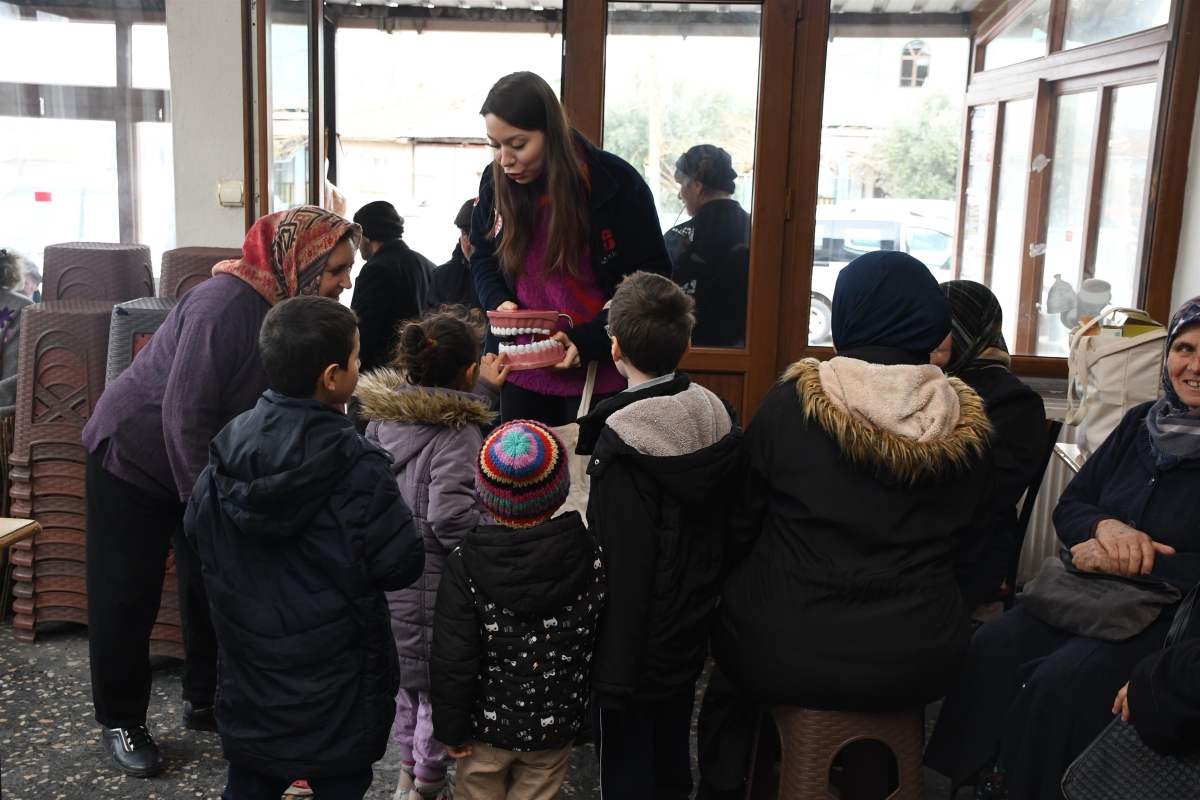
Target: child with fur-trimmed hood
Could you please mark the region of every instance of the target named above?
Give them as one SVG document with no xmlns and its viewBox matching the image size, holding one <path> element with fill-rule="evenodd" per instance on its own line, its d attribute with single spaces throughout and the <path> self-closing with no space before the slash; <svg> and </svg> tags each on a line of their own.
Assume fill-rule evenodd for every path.
<svg viewBox="0 0 1200 800">
<path fill-rule="evenodd" d="M 605 553 L 608 587 L 607 607 L 599 629 L 591 678 L 593 730 L 601 757 L 601 791 L 605 797 L 641 797 L 653 791 L 686 797 L 692 785 L 688 742 L 697 681 L 707 656 L 709 631 L 718 595 L 728 515 L 728 499 L 741 471 L 742 434 L 736 413 L 729 404 L 675 370 L 690 344 L 694 301 L 666 277 L 637 272 L 619 285 L 608 312 L 613 359 L 631 386 L 581 419 L 578 453 L 587 455 L 591 486 L 587 517 Z"/>
<path fill-rule="evenodd" d="M 436 596 L 445 559 L 472 529 L 493 522 L 474 494 L 475 460 L 484 439 L 483 428 L 490 428 L 495 416 L 489 399 L 471 390 L 493 388 L 479 378 L 481 326 L 460 308 L 451 308 L 404 325 L 391 368 L 379 369 L 362 377 L 356 395 L 367 420 L 366 438 L 389 451 L 394 459 L 393 469 L 401 493 L 410 507 L 425 544 L 425 567 L 421 578 L 409 588 L 387 594 L 401 671 L 394 738 L 400 744 L 402 769 L 396 794 L 397 800 L 431 800 L 447 796 L 446 771 L 453 760 L 433 737 L 429 666 Z M 487 376 L 492 383 L 503 383 L 508 369 Z"/>
</svg>

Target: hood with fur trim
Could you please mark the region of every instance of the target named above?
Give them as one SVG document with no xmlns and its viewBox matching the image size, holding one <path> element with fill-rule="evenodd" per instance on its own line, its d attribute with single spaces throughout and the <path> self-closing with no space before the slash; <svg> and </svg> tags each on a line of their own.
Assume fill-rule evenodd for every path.
<svg viewBox="0 0 1200 800">
<path fill-rule="evenodd" d="M 832 401 L 822 385 L 820 363 L 815 359 L 805 359 L 793 364 L 784 374 L 783 381 L 795 383 L 806 419 L 814 421 L 836 442 L 843 453 L 857 466 L 876 472 L 887 470 L 901 483 L 911 485 L 925 478 L 939 475 L 950 469 L 959 470 L 968 468 L 981 459 L 986 452 L 992 431 L 982 399 L 962 381 L 954 378 L 946 379 L 957 398 L 958 414 L 948 434 L 941 438 L 919 440 L 875 426 L 841 408 Z"/>
<path fill-rule="evenodd" d="M 454 390 L 416 386 L 408 383 L 402 372 L 386 368 L 362 375 L 355 393 L 361 405 L 361 415 L 368 419 L 422 425 L 432 425 L 455 428 L 461 428 L 468 424 L 490 424 L 496 417 L 486 400 L 476 395 Z"/>
</svg>

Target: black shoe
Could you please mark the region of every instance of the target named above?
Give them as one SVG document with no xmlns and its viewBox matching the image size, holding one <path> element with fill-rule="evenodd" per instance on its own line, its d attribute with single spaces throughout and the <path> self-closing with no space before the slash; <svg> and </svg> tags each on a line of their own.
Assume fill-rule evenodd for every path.
<svg viewBox="0 0 1200 800">
<path fill-rule="evenodd" d="M 193 730 L 214 732 L 218 730 L 215 718 L 214 705 L 197 705 L 190 701 L 185 701 L 183 715 L 185 727 Z"/>
<path fill-rule="evenodd" d="M 166 767 L 163 754 L 144 726 L 122 728 L 102 728 L 102 741 L 107 751 L 111 754 L 120 770 L 129 776 L 145 778 L 154 776 L 163 772 Z"/>
</svg>

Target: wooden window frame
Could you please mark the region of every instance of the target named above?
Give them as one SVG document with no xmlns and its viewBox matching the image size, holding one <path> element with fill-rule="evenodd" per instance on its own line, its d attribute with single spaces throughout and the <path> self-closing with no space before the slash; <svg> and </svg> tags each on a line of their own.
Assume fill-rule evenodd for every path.
<svg viewBox="0 0 1200 800">
<path fill-rule="evenodd" d="M 132 87 L 132 26 L 136 24 L 166 25 L 165 13 L 152 10 L 54 7 L 53 13 L 80 22 L 111 23 L 115 25 L 116 51 L 116 84 L 110 87 L 4 82 L 0 82 L 0 116 L 28 118 L 110 121 L 115 123 L 119 242 L 138 243 L 142 235 L 140 205 L 137 124 L 143 122 L 171 122 L 170 90 L 141 89 Z M 35 20 L 38 6 L 21 6 L 22 19 Z M 42 103 L 49 96 L 61 102 Z"/>
<path fill-rule="evenodd" d="M 780 331 L 779 288 L 783 281 L 783 254 L 786 223 L 792 216 L 793 194 L 785 171 L 755 168 L 748 311 L 745 348 L 692 348 L 680 366 L 698 381 L 731 401 L 747 420 L 777 378 L 776 357 Z M 786 163 L 791 149 L 792 85 L 797 42 L 796 28 L 805 0 L 723 0 L 722 5 L 754 5 L 762 8 L 760 74 L 755 149 L 755 165 Z M 563 100 L 575 127 L 602 147 L 603 140 L 604 87 L 608 0 L 565 0 Z"/>
<path fill-rule="evenodd" d="M 959 264 L 970 116 L 971 107 L 1023 97 L 1035 97 L 1035 117 L 1045 120 L 1031 138 L 1031 146 L 1052 146 L 1054 136 L 1046 106 L 1080 81 L 1147 64 L 1157 65 L 1160 95 L 1158 120 L 1147 178 L 1148 203 L 1143 215 L 1141 305 L 1158 319 L 1170 318 L 1171 297 L 1182 217 L 1192 123 L 1200 77 L 1200 0 L 1175 0 L 1166 26 L 1067 51 L 1061 49 L 1066 0 L 1055 0 L 1051 14 L 1047 56 L 988 71 L 975 71 L 983 46 L 1034 1 L 987 0 L 974 13 L 972 26 L 976 31 L 963 119 L 958 190 L 960 219 L 956 223 L 955 269 Z M 828 0 L 804 0 L 798 31 L 798 54 L 793 80 L 793 146 L 788 169 L 790 183 L 800 201 L 785 236 L 784 271 L 780 294 L 780 340 L 775 362 L 778 371 L 803 356 L 824 359 L 834 356 L 834 349 L 807 345 L 807 314 L 795 313 L 795 309 L 808 309 L 822 120 L 824 76 L 830 15 Z M 1025 233 L 1043 231 L 1049 176 L 1043 172 L 1038 181 L 1031 181 L 1026 202 Z M 1066 359 L 1030 356 L 1014 356 L 1013 371 L 1028 377 L 1066 377 Z M 1025 246 L 1020 284 L 1023 299 L 1041 291 L 1041 257 L 1033 269 Z M 1002 120 L 997 119 L 994 135 L 1002 134 Z M 993 168 L 998 168 L 999 156 L 994 150 Z M 994 215 L 995 203 L 989 204 L 988 216 Z"/>
<path fill-rule="evenodd" d="M 746 348 L 739 350 L 697 349 L 688 354 L 682 367 L 736 403 L 747 419 L 781 371 L 800 357 L 830 358 L 832 347 L 809 347 L 807 340 L 827 47 L 832 14 L 828 0 L 726 0 L 725 5 L 753 2 L 763 7 L 756 179 Z M 983 47 L 1034 0 L 985 0 L 970 17 L 974 36 L 962 126 L 965 164 L 970 107 L 1023 96 L 1035 98 L 1035 120 L 1030 149 L 1052 147 L 1054 106 L 1058 97 L 1097 77 L 1156 64 L 1160 94 L 1158 120 L 1149 171 L 1142 249 L 1142 305 L 1160 320 L 1169 315 L 1200 69 L 1200 0 L 1174 0 L 1167 26 L 1067 51 L 1061 50 L 1067 0 L 1053 0 L 1047 56 L 993 70 L 976 70 Z M 566 0 L 561 17 L 564 40 L 562 97 L 575 126 L 595 142 L 602 140 L 607 12 L 606 0 Z M 265 0 L 243 0 L 247 130 L 247 197 L 247 228 L 271 197 L 255 179 L 257 173 L 270 181 L 270 142 L 262 128 L 267 109 L 256 106 L 255 95 L 265 96 L 266 76 L 256 55 L 265 51 Z M 332 73 L 318 62 L 326 53 L 315 31 L 310 31 L 310 60 L 317 97 L 311 98 L 311 200 L 323 200 L 324 118 L 333 114 L 319 94 L 333 90 L 320 82 Z M 1026 200 L 1025 234 L 1044 232 L 1049 174 L 1030 182 Z M 1065 359 L 1015 356 L 1014 371 L 1027 376 L 1066 376 Z M 1019 295 L 1025 301 L 1041 291 L 1041 265 L 1031 263 L 1024 247 Z M 955 268 L 962 248 L 961 219 L 956 226 Z M 313 20 L 322 20 L 322 0 L 311 0 Z M 961 198 L 966 169 L 960 169 L 958 190 Z M 419 7 L 386 11 L 418 14 Z M 997 119 L 996 136 L 1004 129 Z"/>
<path fill-rule="evenodd" d="M 265 100 L 270 96 L 268 31 L 271 23 L 270 0 L 242 0 L 244 97 L 246 125 L 245 147 L 246 225 L 247 231 L 258 218 L 271 213 L 274 179 L 272 110 Z M 308 177 L 305 203 L 320 206 L 324 204 L 326 128 L 326 57 L 324 0 L 308 0 L 305 4 L 308 60 L 308 140 L 306 166 Z"/>
<path fill-rule="evenodd" d="M 1099 92 L 1085 210 L 1084 241 L 1079 277 L 1093 274 L 1112 92 L 1119 87 L 1155 81 L 1158 87 L 1155 116 L 1158 121 L 1152 140 L 1139 235 L 1139 257 L 1134 298 L 1157 319 L 1170 317 L 1170 294 L 1182 211 L 1182 198 L 1169 203 L 1162 218 L 1156 218 L 1155 200 L 1162 195 L 1161 182 L 1168 178 L 1167 164 L 1178 160 L 1178 151 L 1167 161 L 1162 151 L 1172 136 L 1168 129 L 1180 129 L 1180 113 L 1194 113 L 1198 58 L 1179 45 L 1173 30 L 1195 30 L 1198 4 L 1190 0 L 1174 3 L 1167 25 L 1067 51 L 1061 50 L 1067 0 L 1053 0 L 1047 56 L 993 70 L 978 70 L 984 46 L 1034 2 L 1024 0 L 999 16 L 994 8 L 987 26 L 978 36 L 965 105 L 965 121 L 975 107 L 995 103 L 1002 109 L 1005 102 L 1024 96 L 1036 99 L 1030 158 L 1043 153 L 1052 159 L 1058 96 L 1091 89 Z M 1014 369 L 1029 376 L 1066 376 L 1066 359 L 1023 355 L 1036 349 L 1037 327 L 1043 282 L 1043 255 L 1033 255 L 1025 245 L 1045 242 L 1052 169 L 1031 173 L 1026 199 L 1018 303 L 1019 316 L 1013 357 Z M 991 229 L 995 210 L 993 202 L 986 220 L 989 265 L 992 255 Z M 959 214 L 955 271 L 959 269 L 963 222 Z M 1151 260 L 1155 250 L 1171 250 L 1170 262 Z M 969 144 L 969 123 L 964 122 L 963 165 Z M 1190 81 L 1191 102 L 1179 95 L 1182 86 Z M 1003 134 L 1001 110 L 994 133 L 997 143 Z M 960 170 L 960 209 L 965 190 L 965 170 Z M 998 144 L 993 148 L 995 169 L 1000 158 Z M 1176 181 L 1175 191 L 1182 194 L 1185 184 Z"/>
</svg>

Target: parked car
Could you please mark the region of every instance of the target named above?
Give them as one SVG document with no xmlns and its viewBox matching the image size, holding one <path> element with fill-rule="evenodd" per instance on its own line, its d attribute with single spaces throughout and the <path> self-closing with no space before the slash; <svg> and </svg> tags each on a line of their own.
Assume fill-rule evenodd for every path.
<svg viewBox="0 0 1200 800">
<path fill-rule="evenodd" d="M 809 345 L 828 345 L 832 343 L 831 331 L 832 301 L 838 273 L 854 258 L 874 250 L 897 250 L 908 253 L 925 263 L 937 280 L 943 282 L 952 278 L 953 237 L 952 230 L 955 205 L 952 201 L 873 199 L 817 207 L 811 290 Z"/>
</svg>

